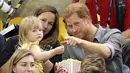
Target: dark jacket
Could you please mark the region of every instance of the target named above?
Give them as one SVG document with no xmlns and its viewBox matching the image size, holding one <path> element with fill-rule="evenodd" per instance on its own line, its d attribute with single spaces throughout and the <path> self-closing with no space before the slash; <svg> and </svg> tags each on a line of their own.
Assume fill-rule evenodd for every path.
<svg viewBox="0 0 130 73">
<path fill-rule="evenodd" d="M 5 42 L 4 47 L 0 53 L 0 67 L 6 63 L 10 58 L 15 51 L 15 48 L 18 43 L 18 36 L 15 36 L 11 37 Z"/>
<path fill-rule="evenodd" d="M 0 34 L 0 51 L 3 49 L 5 41 L 4 37 Z"/>
</svg>

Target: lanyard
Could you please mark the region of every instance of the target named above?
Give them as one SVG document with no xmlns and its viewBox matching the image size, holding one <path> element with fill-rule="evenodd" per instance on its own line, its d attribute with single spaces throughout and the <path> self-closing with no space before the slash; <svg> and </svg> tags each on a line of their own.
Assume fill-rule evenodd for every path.
<svg viewBox="0 0 130 73">
<path fill-rule="evenodd" d="M 108 11 L 108 16 L 107 23 L 110 24 L 110 18 L 112 6 L 112 0 L 110 0 Z M 96 8 L 96 13 L 100 15 L 98 4 L 98 0 L 95 0 Z"/>
</svg>

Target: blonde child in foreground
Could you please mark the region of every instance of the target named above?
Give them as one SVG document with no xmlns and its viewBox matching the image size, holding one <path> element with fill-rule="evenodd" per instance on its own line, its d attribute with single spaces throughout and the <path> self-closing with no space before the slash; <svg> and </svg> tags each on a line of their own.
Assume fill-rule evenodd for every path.
<svg viewBox="0 0 130 73">
<path fill-rule="evenodd" d="M 106 73 L 105 62 L 104 58 L 100 56 L 97 54 L 90 54 L 86 56 L 82 61 L 81 66 L 81 70 L 80 68 L 81 72 L 82 73 Z"/>
<path fill-rule="evenodd" d="M 28 46 L 28 50 L 30 50 L 33 54 L 35 58 L 36 59 L 40 61 L 37 61 L 37 65 L 36 68 L 38 69 L 37 73 L 43 73 L 43 69 L 41 68 L 45 67 L 44 68 L 45 73 L 49 73 L 53 66 L 53 64 L 47 59 L 49 59 L 57 54 L 62 54 L 64 51 L 64 47 L 62 46 L 56 48 L 49 51 L 45 51 L 43 52 L 41 48 L 39 46 L 39 42 L 42 40 L 43 36 L 43 30 L 45 30 L 41 27 L 43 27 L 41 22 L 42 21 L 37 18 L 33 16 L 27 16 L 29 17 L 25 17 L 22 21 L 19 27 L 19 47 L 23 45 L 24 44 L 30 44 L 30 46 Z M 44 65 L 43 67 L 40 65 Z M 27 46 L 25 45 L 24 45 L 25 47 Z"/>
</svg>

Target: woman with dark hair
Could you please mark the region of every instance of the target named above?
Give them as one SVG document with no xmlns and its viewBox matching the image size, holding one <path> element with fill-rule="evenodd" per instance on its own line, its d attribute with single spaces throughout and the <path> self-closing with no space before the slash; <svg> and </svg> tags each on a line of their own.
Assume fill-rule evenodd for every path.
<svg viewBox="0 0 130 73">
<path fill-rule="evenodd" d="M 34 14 L 35 16 L 42 20 L 43 28 L 45 29 L 43 33 L 44 33 L 44 37 L 41 41 L 40 43 L 40 47 L 46 50 L 50 50 L 56 47 L 60 46 L 60 44 L 58 40 L 56 39 L 58 39 L 59 29 L 59 16 L 58 12 L 55 7 L 47 5 L 46 5 L 42 7 L 39 8 L 39 10 L 38 8 Z M 57 62 L 61 61 L 62 59 L 62 55 L 57 55 L 53 57 L 49 60 L 54 64 Z"/>
</svg>

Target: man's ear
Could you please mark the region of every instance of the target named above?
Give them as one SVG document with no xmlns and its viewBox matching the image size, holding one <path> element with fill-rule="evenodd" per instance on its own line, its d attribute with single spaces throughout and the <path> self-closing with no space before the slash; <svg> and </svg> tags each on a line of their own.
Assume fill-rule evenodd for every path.
<svg viewBox="0 0 130 73">
<path fill-rule="evenodd" d="M 90 16 L 88 15 L 86 15 L 85 18 L 86 21 L 87 19 L 88 23 L 92 23 L 92 20 Z"/>
</svg>

